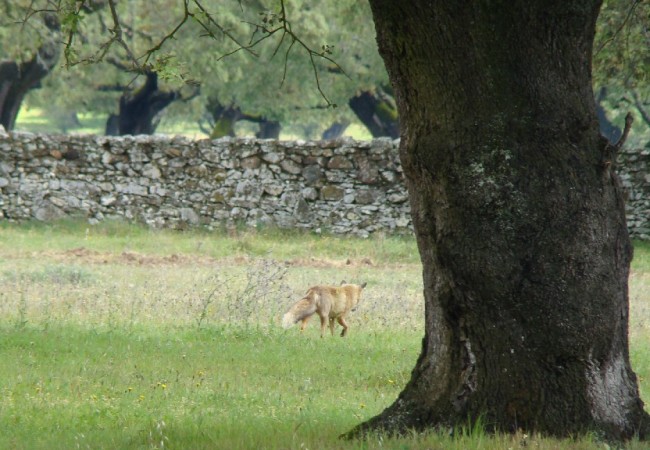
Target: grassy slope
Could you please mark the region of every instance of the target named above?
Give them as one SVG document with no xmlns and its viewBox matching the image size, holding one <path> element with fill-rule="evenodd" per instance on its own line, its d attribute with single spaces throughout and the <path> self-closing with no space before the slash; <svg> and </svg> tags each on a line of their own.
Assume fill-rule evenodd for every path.
<svg viewBox="0 0 650 450">
<path fill-rule="evenodd" d="M 488 437 L 472 429 L 456 440 L 437 434 L 394 440 L 343 443 L 335 437 L 390 405 L 408 379 L 419 350 L 421 335 L 420 267 L 412 238 L 352 239 L 272 231 L 257 234 L 185 233 L 150 230 L 111 222 L 92 227 L 76 221 L 54 224 L 0 225 L 0 348 L 0 448 L 381 448 L 604 448 L 595 438 L 563 442 L 520 435 Z M 294 329 L 283 331 L 276 325 L 283 310 L 309 284 L 323 280 L 330 282 L 349 277 L 370 281 L 360 309 L 351 318 L 350 338 L 320 338 L 313 323 L 303 336 Z M 631 353 L 645 399 L 649 388 L 650 360 L 646 350 L 650 341 L 650 245 L 637 244 L 631 284 Z M 222 285 L 209 302 L 209 292 Z M 266 298 L 258 298 L 263 290 L 272 293 Z"/>
</svg>

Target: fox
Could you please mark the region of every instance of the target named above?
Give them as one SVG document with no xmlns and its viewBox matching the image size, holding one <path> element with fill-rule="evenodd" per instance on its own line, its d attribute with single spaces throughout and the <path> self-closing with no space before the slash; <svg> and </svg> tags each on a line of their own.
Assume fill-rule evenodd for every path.
<svg viewBox="0 0 650 450">
<path fill-rule="evenodd" d="M 342 283 L 340 286 L 318 285 L 310 287 L 303 298 L 290 307 L 282 319 L 282 325 L 285 330 L 301 320 L 300 332 L 304 330 L 311 316 L 317 313 L 320 317 L 321 327 L 321 339 L 324 335 L 328 320 L 331 334 L 334 335 L 335 320 L 343 327 L 340 337 L 344 337 L 347 333 L 349 328 L 345 318 L 346 314 L 356 307 L 360 301 L 362 290 L 367 286 L 365 282 L 359 285 Z"/>
</svg>

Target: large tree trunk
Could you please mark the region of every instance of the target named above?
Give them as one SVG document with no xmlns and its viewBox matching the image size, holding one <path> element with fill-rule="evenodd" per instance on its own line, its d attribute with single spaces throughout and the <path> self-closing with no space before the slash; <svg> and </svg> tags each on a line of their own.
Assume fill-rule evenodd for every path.
<svg viewBox="0 0 650 450">
<path fill-rule="evenodd" d="M 628 357 L 628 274 L 632 251 L 625 221 L 623 198 L 613 167 L 614 156 L 599 132 L 591 83 L 591 51 L 600 0 L 532 0 L 516 2 L 416 0 L 406 2 L 371 0 L 379 46 L 395 90 L 402 126 L 401 157 L 408 184 L 414 225 L 423 266 L 426 328 L 421 354 L 408 384 L 392 406 L 351 433 L 355 435 L 375 428 L 395 432 L 440 426 L 446 429 L 481 418 L 484 425 L 499 431 L 526 430 L 566 437 L 593 430 L 621 440 L 646 431 L 648 421 Z"/>
</svg>

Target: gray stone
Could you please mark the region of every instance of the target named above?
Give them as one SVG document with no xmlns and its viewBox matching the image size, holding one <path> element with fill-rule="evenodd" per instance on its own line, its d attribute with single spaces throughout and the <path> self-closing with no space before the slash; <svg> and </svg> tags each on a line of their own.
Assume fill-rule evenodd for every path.
<svg viewBox="0 0 650 450">
<path fill-rule="evenodd" d="M 275 164 L 278 163 L 284 159 L 284 155 L 274 152 L 270 152 L 268 153 L 262 153 L 261 158 L 266 162 Z"/>
<path fill-rule="evenodd" d="M 309 201 L 317 200 L 318 198 L 318 190 L 315 188 L 311 187 L 307 187 L 301 190 L 302 197 L 306 200 L 311 200 Z"/>
<path fill-rule="evenodd" d="M 365 189 L 359 189 L 356 196 L 356 203 L 363 204 L 370 204 L 374 202 L 376 197 L 376 195 L 373 190 Z"/>
<path fill-rule="evenodd" d="M 270 195 L 276 197 L 281 195 L 284 190 L 284 186 L 280 184 L 272 183 L 268 184 L 264 184 L 264 191 L 265 192 Z"/>
<path fill-rule="evenodd" d="M 321 188 L 321 196 L 323 200 L 338 201 L 342 199 L 345 193 L 345 191 L 339 187 L 334 185 L 328 185 Z"/>
<path fill-rule="evenodd" d="M 56 220 L 61 218 L 65 216 L 65 212 L 61 209 L 49 202 L 45 202 L 40 205 L 36 207 L 33 213 L 33 217 L 37 220 L 47 222 Z"/>
<path fill-rule="evenodd" d="M 198 225 L 200 222 L 200 218 L 198 214 L 191 208 L 181 208 L 179 212 L 180 212 L 180 216 L 182 221 L 190 223 L 192 225 Z"/>
<path fill-rule="evenodd" d="M 352 162 L 346 157 L 340 155 L 336 155 L 330 159 L 327 167 L 331 169 L 344 170 L 352 169 L 354 166 Z"/>
<path fill-rule="evenodd" d="M 308 185 L 313 185 L 319 182 L 323 176 L 321 169 L 318 165 L 311 165 L 306 167 L 302 171 L 302 175 Z"/>
<path fill-rule="evenodd" d="M 405 191 L 404 193 L 393 193 L 388 196 L 388 200 L 392 203 L 403 203 L 407 201 L 408 199 L 408 195 Z"/>
<path fill-rule="evenodd" d="M 300 174 L 302 170 L 302 167 L 294 161 L 290 159 L 286 159 L 280 162 L 280 166 L 282 169 L 284 171 L 291 174 L 296 175 Z"/>
<path fill-rule="evenodd" d="M 251 156 L 241 160 L 241 167 L 244 169 L 256 169 L 260 167 L 262 163 L 261 159 L 259 157 L 255 156 Z"/>
</svg>

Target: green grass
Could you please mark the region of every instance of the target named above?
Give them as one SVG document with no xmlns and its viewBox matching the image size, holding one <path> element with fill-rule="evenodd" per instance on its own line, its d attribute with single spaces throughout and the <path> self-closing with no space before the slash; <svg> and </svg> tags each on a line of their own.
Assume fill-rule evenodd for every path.
<svg viewBox="0 0 650 450">
<path fill-rule="evenodd" d="M 0 351 L 5 362 L 0 368 L 0 377 L 3 381 L 0 391 L 0 447 L 22 449 L 116 448 L 239 449 L 336 449 L 340 448 L 443 449 L 564 448 L 579 449 L 606 448 L 594 438 L 584 438 L 578 441 L 563 441 L 520 434 L 513 436 L 488 436 L 478 429 L 469 430 L 453 439 L 439 432 L 396 439 L 370 437 L 365 441 L 342 442 L 336 436 L 378 413 L 394 399 L 407 379 L 417 354 L 419 335 L 413 332 L 378 332 L 350 335 L 350 339 L 320 339 L 313 334 L 302 335 L 274 330 L 213 327 L 202 329 L 147 327 L 140 329 L 100 331 L 81 326 L 65 326 L 46 329 L 3 327 Z M 630 448 L 643 448 L 639 443 L 631 443 Z"/>
<path fill-rule="evenodd" d="M 218 448 L 265 448 L 267 442 L 275 442 L 274 448 L 299 448 L 301 439 L 326 435 L 334 437 L 360 421 L 380 411 L 404 383 L 414 362 L 417 337 L 412 333 L 375 334 L 350 336 L 349 340 L 328 340 L 271 330 L 212 327 L 203 330 L 148 327 L 138 329 L 98 332 L 90 328 L 66 326 L 43 329 L 9 327 L 2 330 L 1 350 L 5 361 L 13 361 L 0 367 L 0 377 L 3 381 L 1 405 L 3 419 L 0 423 L 0 448 L 74 448 L 146 448 L 164 446 L 170 448 L 209 448 L 216 442 Z M 389 361 L 390 369 L 382 368 Z"/>
<path fill-rule="evenodd" d="M 36 133 L 51 133 L 55 134 L 66 133 L 103 135 L 105 131 L 107 115 L 95 113 L 77 113 L 78 124 L 73 124 L 68 114 L 50 115 L 41 108 L 24 106 L 20 109 L 16 122 L 15 130 Z M 181 135 L 193 139 L 204 139 L 208 136 L 201 130 L 196 122 L 184 122 L 169 116 L 163 116 L 161 122 L 156 130 L 157 134 Z M 372 138 L 369 130 L 356 119 L 346 130 L 345 135 L 358 140 L 367 140 Z M 304 139 L 303 130 L 300 126 L 284 126 L 280 138 L 284 140 Z M 239 122 L 236 129 L 238 136 L 252 136 L 258 131 L 258 126 L 249 122 Z M 118 102 L 116 97 L 116 108 Z"/>
<path fill-rule="evenodd" d="M 367 264 L 376 263 L 419 264 L 419 257 L 414 239 L 407 236 L 384 236 L 379 234 L 368 239 L 361 239 L 289 230 L 271 229 L 259 231 L 243 229 L 231 231 L 219 230 L 212 232 L 203 231 L 182 232 L 170 230 L 155 230 L 144 226 L 128 225 L 119 221 L 105 221 L 93 226 L 78 220 L 64 220 L 50 224 L 31 222 L 19 226 L 6 222 L 0 222 L 0 252 L 26 252 L 40 250 L 62 250 L 83 247 L 90 250 L 115 252 L 132 251 L 158 255 L 176 253 L 199 255 L 220 258 L 228 256 L 263 256 L 272 255 L 275 259 L 310 258 L 346 260 L 365 258 Z"/>
<path fill-rule="evenodd" d="M 107 116 L 91 113 L 82 113 L 76 114 L 80 124 L 73 124 L 69 117 L 61 115 L 55 116 L 49 115 L 40 108 L 31 108 L 23 106 L 20 110 L 16 121 L 15 130 L 36 133 L 51 133 L 58 134 L 64 131 L 85 134 L 104 134 Z"/>
<path fill-rule="evenodd" d="M 341 441 L 338 436 L 390 405 L 408 380 L 420 350 L 423 312 L 420 264 L 412 237 L 381 237 L 359 239 L 266 229 L 258 231 L 161 231 L 112 221 L 93 226 L 74 220 L 54 223 L 0 224 L 0 447 L 4 449 L 134 449 L 157 448 L 198 449 L 467 449 L 593 449 L 606 447 L 594 437 L 563 441 L 520 434 L 487 436 L 477 427 L 452 438 L 440 432 L 393 439 L 373 435 L 365 441 Z M 312 283 L 337 283 L 341 280 L 369 282 L 359 309 L 351 316 L 349 337 L 319 339 L 318 326 L 312 323 L 302 335 L 295 327 L 285 331 L 277 325 L 284 310 Z M 642 398 L 650 396 L 650 245 L 637 242 L 630 285 L 630 332 L 632 365 L 639 376 Z M 646 448 L 644 444 L 632 442 L 628 448 Z"/>
</svg>

